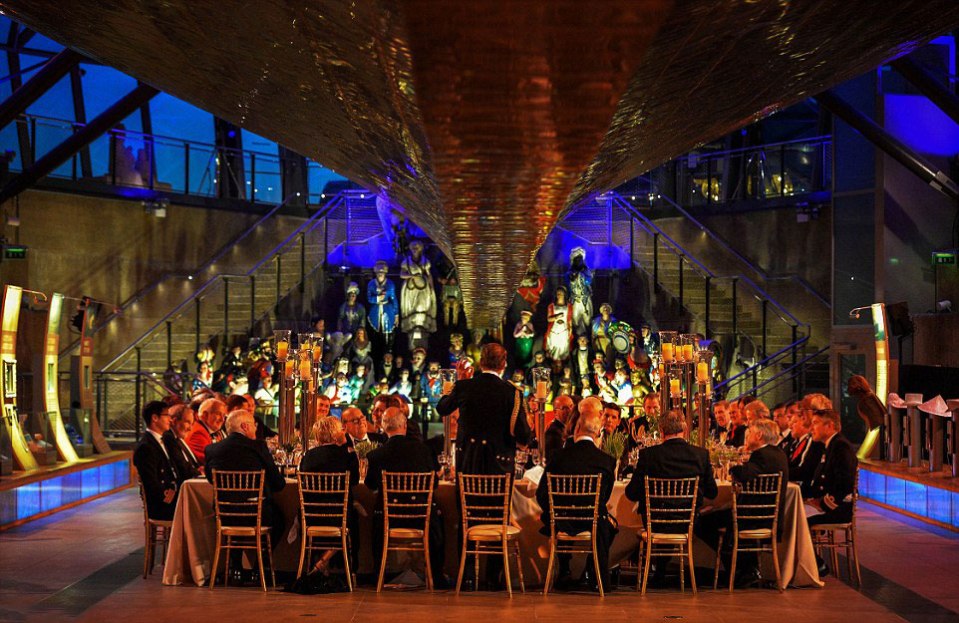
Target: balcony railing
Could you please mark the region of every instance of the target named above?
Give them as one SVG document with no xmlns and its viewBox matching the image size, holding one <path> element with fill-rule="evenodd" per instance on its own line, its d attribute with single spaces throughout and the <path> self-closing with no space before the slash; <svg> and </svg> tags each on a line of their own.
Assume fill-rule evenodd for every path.
<svg viewBox="0 0 959 623">
<path fill-rule="evenodd" d="M 134 195 L 137 190 L 201 197 L 220 197 L 223 184 L 233 185 L 239 198 L 258 203 L 278 203 L 292 193 L 285 188 L 283 172 L 290 165 L 302 166 L 302 161 L 284 159 L 273 153 L 225 148 L 210 144 L 114 128 L 98 138 L 52 172 L 48 177 L 80 184 L 109 186 L 130 189 Z M 83 123 L 26 114 L 16 120 L 16 124 L 27 129 L 31 139 L 31 161 L 44 154 L 37 152 L 37 145 L 52 148 L 83 127 Z M 330 172 L 316 162 L 307 160 L 307 203 L 318 204 L 323 202 L 323 185 Z M 22 158 L 14 158 L 9 168 L 13 172 L 22 171 Z"/>
</svg>

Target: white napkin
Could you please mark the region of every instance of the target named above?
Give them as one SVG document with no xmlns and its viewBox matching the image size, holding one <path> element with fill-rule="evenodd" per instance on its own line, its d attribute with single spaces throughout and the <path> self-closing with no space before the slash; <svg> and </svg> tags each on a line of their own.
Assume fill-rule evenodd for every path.
<svg viewBox="0 0 959 623">
<path fill-rule="evenodd" d="M 538 487 L 539 484 L 544 473 L 544 469 L 542 466 L 536 465 L 525 472 L 523 477 L 527 480 L 531 482 Z"/>
</svg>

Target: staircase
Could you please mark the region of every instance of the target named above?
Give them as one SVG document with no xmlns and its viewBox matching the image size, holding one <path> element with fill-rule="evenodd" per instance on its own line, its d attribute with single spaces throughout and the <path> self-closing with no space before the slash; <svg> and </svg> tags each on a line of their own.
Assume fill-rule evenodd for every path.
<svg viewBox="0 0 959 623">
<path fill-rule="evenodd" d="M 633 268 L 644 273 L 653 287 L 652 315 L 656 320 L 654 329 L 671 329 L 702 334 L 719 342 L 723 348 L 727 377 L 739 381 L 729 386 L 729 396 L 735 396 L 761 385 L 786 391 L 771 380 L 804 358 L 811 334 L 809 323 L 799 320 L 775 299 L 745 271 L 719 274 L 681 245 L 658 224 L 614 191 L 600 196 L 576 209 L 559 227 L 582 238 L 596 248 L 587 254 L 592 257 L 604 247 L 612 246 L 621 249 L 629 259 Z"/>
</svg>

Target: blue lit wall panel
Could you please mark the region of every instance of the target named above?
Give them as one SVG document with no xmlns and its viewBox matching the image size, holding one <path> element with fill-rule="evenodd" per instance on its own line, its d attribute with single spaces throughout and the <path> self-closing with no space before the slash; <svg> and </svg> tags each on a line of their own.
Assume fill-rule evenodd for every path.
<svg viewBox="0 0 959 623">
<path fill-rule="evenodd" d="M 62 477 L 52 478 L 41 482 L 40 498 L 41 502 L 41 512 L 49 511 L 59 507 L 63 504 L 62 499 L 62 488 L 63 482 Z"/>
<path fill-rule="evenodd" d="M 930 519 L 944 523 L 951 523 L 952 517 L 952 492 L 946 490 L 933 487 L 928 487 L 927 492 L 927 515 Z"/>
<path fill-rule="evenodd" d="M 899 478 L 889 477 L 886 484 L 886 493 L 887 497 L 886 504 L 898 508 L 905 509 L 906 500 L 905 495 L 905 481 Z"/>
<path fill-rule="evenodd" d="M 21 486 L 16 489 L 17 497 L 17 506 L 16 519 L 18 520 L 27 518 L 40 512 L 40 483 L 32 483 Z"/>
<path fill-rule="evenodd" d="M 73 472 L 62 477 L 62 504 L 70 504 L 82 499 L 82 472 Z"/>
<path fill-rule="evenodd" d="M 81 471 L 81 499 L 93 496 L 99 494 L 99 470 L 96 468 Z"/>
<path fill-rule="evenodd" d="M 905 481 L 905 510 L 911 513 L 922 516 L 926 516 L 927 512 L 927 487 L 921 483 L 909 481 Z"/>
<path fill-rule="evenodd" d="M 15 489 L 0 491 L 0 525 L 11 523 L 16 520 L 17 493 Z"/>
</svg>

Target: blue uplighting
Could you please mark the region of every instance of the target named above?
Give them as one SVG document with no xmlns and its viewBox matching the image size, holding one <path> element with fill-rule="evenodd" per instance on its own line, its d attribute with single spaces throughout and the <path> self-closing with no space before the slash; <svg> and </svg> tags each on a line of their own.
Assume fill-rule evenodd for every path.
<svg viewBox="0 0 959 623">
<path fill-rule="evenodd" d="M 878 503 L 896 510 L 904 511 L 916 517 L 927 519 L 959 530 L 959 493 L 926 484 L 872 471 L 864 466 L 860 469 L 860 494 L 864 500 Z"/>
<path fill-rule="evenodd" d="M 130 459 L 116 461 L 92 466 L 86 469 L 24 485 L 0 492 L 0 526 L 30 518 L 75 502 L 82 501 L 131 484 Z"/>
</svg>

